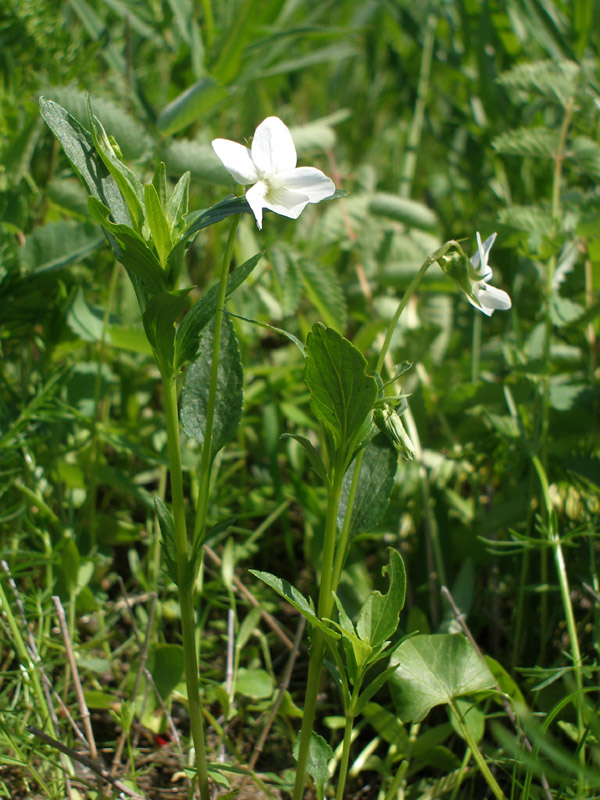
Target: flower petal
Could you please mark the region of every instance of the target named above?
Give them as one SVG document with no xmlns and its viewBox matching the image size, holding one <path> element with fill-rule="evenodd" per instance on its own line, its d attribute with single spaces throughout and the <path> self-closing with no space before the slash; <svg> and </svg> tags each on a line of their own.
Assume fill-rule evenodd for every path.
<svg viewBox="0 0 600 800">
<path fill-rule="evenodd" d="M 475 294 L 481 305 L 481 310 L 490 316 L 494 310 L 507 310 L 511 308 L 512 304 L 510 296 L 505 291 L 481 282 L 473 287 Z"/>
<path fill-rule="evenodd" d="M 259 178 L 255 167 L 252 160 L 250 151 L 247 147 L 232 141 L 218 138 L 212 141 L 212 146 L 215 152 L 227 170 L 239 184 L 245 185 L 255 183 Z"/>
<path fill-rule="evenodd" d="M 302 192 L 294 191 L 283 185 L 275 183 L 275 185 L 271 184 L 264 201 L 264 207 L 286 217 L 294 219 L 298 218 L 301 213 L 310 201 L 309 197 Z"/>
<path fill-rule="evenodd" d="M 261 177 L 268 178 L 280 172 L 286 172 L 294 169 L 297 161 L 297 155 L 290 131 L 284 123 L 277 117 L 268 117 L 256 129 L 251 147 L 251 154 L 252 160 Z"/>
<path fill-rule="evenodd" d="M 492 271 L 488 269 L 488 264 L 489 254 L 497 235 L 496 233 L 491 234 L 482 245 L 480 233 L 476 232 L 477 243 L 478 247 L 477 251 L 471 259 L 471 263 L 476 272 L 489 279 L 492 275 Z"/>
<path fill-rule="evenodd" d="M 312 203 L 316 203 L 328 197 L 332 196 L 335 192 L 335 185 L 332 180 L 325 175 L 321 170 L 311 167 L 301 167 L 288 172 L 278 174 L 277 179 L 278 183 L 295 192 L 300 192 L 308 197 L 308 202 Z"/>
<path fill-rule="evenodd" d="M 259 230 L 262 230 L 262 210 L 264 207 L 268 207 L 265 202 L 265 196 L 267 193 L 269 188 L 265 181 L 259 181 L 247 191 L 245 197 L 255 217 Z"/>
</svg>

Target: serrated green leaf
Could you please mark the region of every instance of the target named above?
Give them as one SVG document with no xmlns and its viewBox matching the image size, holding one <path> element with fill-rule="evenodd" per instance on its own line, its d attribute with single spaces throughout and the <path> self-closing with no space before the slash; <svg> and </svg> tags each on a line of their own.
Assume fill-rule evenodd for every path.
<svg viewBox="0 0 600 800">
<path fill-rule="evenodd" d="M 356 631 L 361 640 L 376 648 L 391 637 L 397 630 L 399 622 L 399 615 L 404 605 L 406 590 L 406 575 L 403 561 L 400 555 L 395 549 L 388 549 L 390 559 L 387 570 L 389 581 L 388 593 L 384 595 L 375 590 L 370 593 L 362 607 L 356 625 Z"/>
<path fill-rule="evenodd" d="M 152 139 L 144 126 L 128 112 L 126 108 L 99 94 L 90 94 L 73 86 L 54 86 L 49 88 L 45 94 L 49 100 L 53 100 L 60 105 L 85 128 L 89 125 L 88 114 L 88 97 L 90 98 L 95 114 L 102 124 L 105 130 L 109 131 L 118 142 L 125 160 L 146 160 L 155 146 Z"/>
<path fill-rule="evenodd" d="M 377 395 L 377 384 L 374 378 L 366 374 L 367 362 L 359 351 L 346 339 L 334 330 L 317 323 L 313 327 L 307 339 L 306 352 L 305 380 L 311 394 L 311 407 L 315 415 L 333 435 L 336 448 L 344 447 L 349 454 L 352 449 L 365 419 L 370 412 Z"/>
<path fill-rule="evenodd" d="M 350 539 L 362 532 L 371 531 L 384 514 L 394 487 L 398 458 L 396 451 L 385 435 L 379 434 L 367 444 L 363 451 L 359 479 L 354 498 L 349 533 Z M 348 500 L 356 463 L 354 462 L 344 476 L 337 521 L 340 529 L 343 525 L 347 510 Z"/>
<path fill-rule="evenodd" d="M 392 655 L 389 666 L 397 666 L 396 672 L 390 682 L 390 689 L 400 717 L 403 721 L 421 721 L 434 706 L 447 704 L 461 696 L 492 688 L 495 682 L 488 668 L 467 639 L 460 634 L 416 635 L 401 643 Z"/>
<path fill-rule="evenodd" d="M 194 359 L 198 351 L 198 345 L 200 334 L 204 328 L 213 317 L 216 312 L 219 293 L 219 286 L 215 285 L 196 303 L 184 318 L 177 332 L 175 351 L 175 368 L 178 369 L 186 362 Z M 262 254 L 257 254 L 232 272 L 228 278 L 226 293 L 226 300 L 245 281 L 261 258 Z"/>
<path fill-rule="evenodd" d="M 515 130 L 509 131 L 499 135 L 493 140 L 492 145 L 497 152 L 508 155 L 516 155 L 536 157 L 555 158 L 560 149 L 560 132 L 544 128 L 523 127 Z"/>
<path fill-rule="evenodd" d="M 168 136 L 179 131 L 202 118 L 207 112 L 212 110 L 220 104 L 228 95 L 228 89 L 221 85 L 213 78 L 209 76 L 205 76 L 183 92 L 162 110 L 157 119 L 157 128 L 163 136 Z"/>
<path fill-rule="evenodd" d="M 130 224 L 131 220 L 126 205 L 115 181 L 105 166 L 95 148 L 90 133 L 73 117 L 63 108 L 55 102 L 40 97 L 41 114 L 60 143 L 76 174 L 90 194 L 109 208 L 114 221 L 119 224 Z"/>
<path fill-rule="evenodd" d="M 323 622 L 318 618 L 311 603 L 303 596 L 301 592 L 286 580 L 279 578 L 271 573 L 255 570 L 250 570 L 250 573 L 265 583 L 276 592 L 305 617 L 311 625 L 317 627 L 328 636 L 333 639 L 339 639 L 340 635 L 336 631 L 332 630 Z"/>
<path fill-rule="evenodd" d="M 241 420 L 243 400 L 243 372 L 238 343 L 231 320 L 225 315 L 222 322 L 212 436 L 212 458 L 235 436 Z M 205 328 L 200 340 L 200 355 L 196 360 L 190 363 L 186 371 L 181 397 L 181 419 L 183 428 L 187 436 L 204 444 L 213 356 L 214 323 Z"/>
</svg>

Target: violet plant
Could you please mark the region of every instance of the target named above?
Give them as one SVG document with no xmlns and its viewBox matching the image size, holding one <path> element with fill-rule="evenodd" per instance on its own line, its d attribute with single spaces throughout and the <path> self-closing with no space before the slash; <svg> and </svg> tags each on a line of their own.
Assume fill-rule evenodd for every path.
<svg viewBox="0 0 600 800">
<path fill-rule="evenodd" d="M 89 194 L 89 213 L 100 225 L 135 289 L 144 329 L 162 380 L 171 490 L 171 507 L 156 497 L 166 571 L 178 588 L 189 714 L 196 761 L 196 779 L 202 800 L 210 797 L 195 627 L 196 588 L 206 534 L 212 467 L 215 456 L 235 435 L 242 415 L 242 363 L 232 323 L 223 310 L 228 297 L 246 280 L 259 260 L 260 253 L 230 272 L 239 215 L 251 212 L 261 230 L 264 208 L 296 220 L 307 205 L 335 196 L 335 184 L 317 168 L 296 166 L 296 151 L 288 128 L 275 116 L 258 125 L 250 148 L 225 139 L 215 139 L 212 147 L 236 182 L 250 186 L 243 197 L 229 196 L 207 210 L 188 212 L 189 172 L 168 190 L 164 165 L 159 165 L 150 183 L 143 184 L 123 162 L 118 148 L 89 108 L 89 131 L 57 104 L 42 99 L 41 111 Z M 317 605 L 286 581 L 268 572 L 253 572 L 308 619 L 311 645 L 302 724 L 295 750 L 297 763 L 293 800 L 303 798 L 307 772 L 311 771 L 318 795 L 323 797 L 330 747 L 314 732 L 318 692 L 325 661 L 340 689 L 346 722 L 335 797 L 343 799 L 354 721 L 376 691 L 390 681 L 405 704 L 405 719 L 421 719 L 433 705 L 444 701 L 454 709 L 468 743 L 495 797 L 503 796 L 459 713 L 455 698 L 476 691 L 491 690 L 494 681 L 484 664 L 466 680 L 457 680 L 429 704 L 411 707 L 406 698 L 431 693 L 431 675 L 425 675 L 417 688 L 405 665 L 440 647 L 459 672 L 474 655 L 468 650 L 456 657 L 436 637 L 416 637 L 409 651 L 398 635 L 398 618 L 405 602 L 406 578 L 401 555 L 390 549 L 387 594 L 371 591 L 354 623 L 336 594 L 352 538 L 376 523 L 385 510 L 394 484 L 399 456 L 411 460 L 416 452 L 401 420 L 408 404 L 397 381 L 410 365 L 389 366 L 390 341 L 400 317 L 429 267 L 437 262 L 456 282 L 471 303 L 486 315 L 511 306 L 507 293 L 490 286 L 489 252 L 496 234 L 482 242 L 477 232 L 478 252 L 469 260 L 458 241 L 451 240 L 427 257 L 400 301 L 383 340 L 373 370 L 359 350 L 333 328 L 315 323 L 304 345 L 294 338 L 305 358 L 305 380 L 320 433 L 320 449 L 307 437 L 294 434 L 327 491 L 322 554 L 314 569 L 319 575 Z M 227 218 L 232 218 L 218 283 L 191 306 L 188 287 L 180 288 L 186 251 L 199 231 Z M 193 525 L 188 527 L 180 444 L 181 429 L 203 444 Z M 391 655 L 389 665 L 367 681 L 370 670 Z"/>
</svg>

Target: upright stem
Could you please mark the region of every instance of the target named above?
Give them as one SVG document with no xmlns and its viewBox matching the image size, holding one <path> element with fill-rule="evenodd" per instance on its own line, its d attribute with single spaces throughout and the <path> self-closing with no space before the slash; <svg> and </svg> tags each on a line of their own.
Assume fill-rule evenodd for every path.
<svg viewBox="0 0 600 800">
<path fill-rule="evenodd" d="M 293 800 L 302 800 L 307 763 L 316 710 L 317 698 L 323 665 L 322 663 L 325 646 L 325 635 L 317 628 L 313 628 L 313 641 L 310 653 L 305 699 L 296 770 Z M 317 614 L 320 619 L 330 618 L 333 607 L 333 571 L 337 525 L 337 515 L 341 494 L 342 482 L 344 474 L 342 464 L 336 463 L 333 468 L 328 493 L 320 583 Z"/>
<path fill-rule="evenodd" d="M 474 316 L 472 338 L 472 352 L 471 375 L 471 382 L 476 385 L 479 381 L 481 344 L 482 328 L 482 317 L 481 313 L 474 309 Z"/>
<path fill-rule="evenodd" d="M 185 671 L 191 730 L 196 756 L 197 776 L 201 800 L 209 800 L 208 775 L 205 748 L 200 692 L 198 662 L 196 650 L 194 615 L 194 595 L 195 581 L 189 578 L 189 548 L 185 516 L 176 383 L 175 376 L 162 376 L 163 380 L 166 423 L 167 430 L 172 500 L 177 558 L 178 583 Z"/>
<path fill-rule="evenodd" d="M 404 197 L 410 197 L 416 168 L 418 149 L 423 123 L 431 70 L 435 28 L 437 21 L 437 16 L 431 11 L 427 16 L 417 91 L 417 99 L 408 136 L 399 190 L 399 194 Z"/>
<path fill-rule="evenodd" d="M 362 683 L 363 672 L 361 677 L 357 678 L 356 682 L 353 688 L 351 699 L 347 707 L 343 743 L 343 747 L 338 776 L 338 781 L 336 793 L 336 800 L 343 800 L 344 793 L 347 776 L 350 754 L 352 739 L 352 732 L 354 721 L 356 717 L 356 706 L 359 696 Z"/>
<path fill-rule="evenodd" d="M 213 352 L 204 437 L 200 469 L 198 498 L 193 539 L 195 543 L 199 537 L 203 538 L 206 524 L 212 464 L 212 439 L 218 375 L 221 330 L 229 271 L 237 229 L 240 217 L 235 215 L 232 220 L 221 272 L 213 341 Z"/>
<path fill-rule="evenodd" d="M 562 601 L 570 643 L 572 661 L 578 693 L 577 698 L 577 713 L 579 740 L 583 740 L 584 730 L 583 707 L 583 686 L 582 663 L 567 573 L 559 534 L 557 530 L 556 520 L 553 512 L 546 473 L 539 458 L 534 455 L 533 464 L 539 477 L 546 510 L 546 522 L 548 539 L 553 550 Z M 585 763 L 585 748 L 581 746 L 580 755 L 580 760 Z"/>
<path fill-rule="evenodd" d="M 483 777 L 486 781 L 494 796 L 499 800 L 506 800 L 505 796 L 489 768 L 485 760 L 478 747 L 477 743 L 471 734 L 459 710 L 455 704 L 451 702 L 450 704 L 462 734 L 470 749 Z"/>
</svg>

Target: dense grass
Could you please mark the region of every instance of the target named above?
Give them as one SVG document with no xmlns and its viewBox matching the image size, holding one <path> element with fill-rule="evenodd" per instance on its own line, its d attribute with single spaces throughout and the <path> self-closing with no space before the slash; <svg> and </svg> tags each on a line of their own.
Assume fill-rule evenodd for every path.
<svg viewBox="0 0 600 800">
<path fill-rule="evenodd" d="M 597 378 L 600 245 L 599 8 L 592 2 L 354 2 L 69 0 L 7 0 L 0 10 L 0 556 L 0 797 L 108 797 L 112 788 L 30 731 L 29 725 L 89 756 L 90 737 L 65 642 L 71 643 L 99 754 L 118 781 L 147 798 L 185 797 L 192 764 L 177 591 L 166 569 L 153 496 L 172 500 L 162 386 L 128 278 L 88 211 L 86 192 L 39 112 L 39 96 L 56 101 L 87 127 L 86 100 L 144 184 L 163 160 L 170 186 L 190 170 L 190 212 L 210 207 L 230 193 L 234 185 L 209 146 L 215 136 L 247 142 L 262 119 L 277 114 L 292 130 L 301 163 L 326 171 L 346 196 L 309 207 L 296 222 L 267 212 L 261 233 L 248 213 L 240 221 L 234 253 L 237 266 L 263 251 L 259 264 L 229 303 L 230 312 L 274 327 L 233 319 L 244 367 L 244 409 L 240 429 L 215 461 L 208 511 L 209 536 L 195 604 L 208 760 L 232 767 L 211 773 L 224 797 L 289 797 L 308 663 L 308 639 L 300 616 L 248 570 L 273 572 L 316 600 L 327 496 L 322 482 L 293 434 L 324 441 L 312 414 L 301 351 L 275 328 L 305 339 L 316 320 L 344 334 L 375 368 L 385 329 L 418 267 L 443 242 L 458 238 L 469 255 L 475 251 L 475 232 L 499 234 L 490 258 L 496 285 L 511 293 L 512 310 L 482 317 L 437 266 L 428 271 L 391 340 L 392 363 L 412 362 L 401 382 L 410 407 L 404 418 L 417 453 L 414 461 L 399 461 L 392 497 L 380 521 L 354 538 L 337 594 L 353 620 L 372 589 L 387 590 L 388 546 L 403 554 L 408 592 L 398 634 L 467 632 L 486 656 L 502 691 L 460 708 L 495 780 L 509 798 L 600 797 L 597 707 L 600 582 L 596 563 L 600 481 Z M 355 719 L 345 798 L 476 798 L 493 796 L 450 705 L 439 705 L 420 723 L 402 719 L 399 698 L 385 684 Z M 181 280 L 194 301 L 215 282 L 226 251 L 227 221 L 202 230 L 188 252 Z M 344 718 L 338 688 L 329 672 L 322 682 L 316 729 L 335 752 L 326 796 L 336 796 Z M 186 515 L 192 523 L 202 447 L 182 438 Z M 52 596 L 59 598 L 67 616 L 62 634 Z"/>
</svg>

